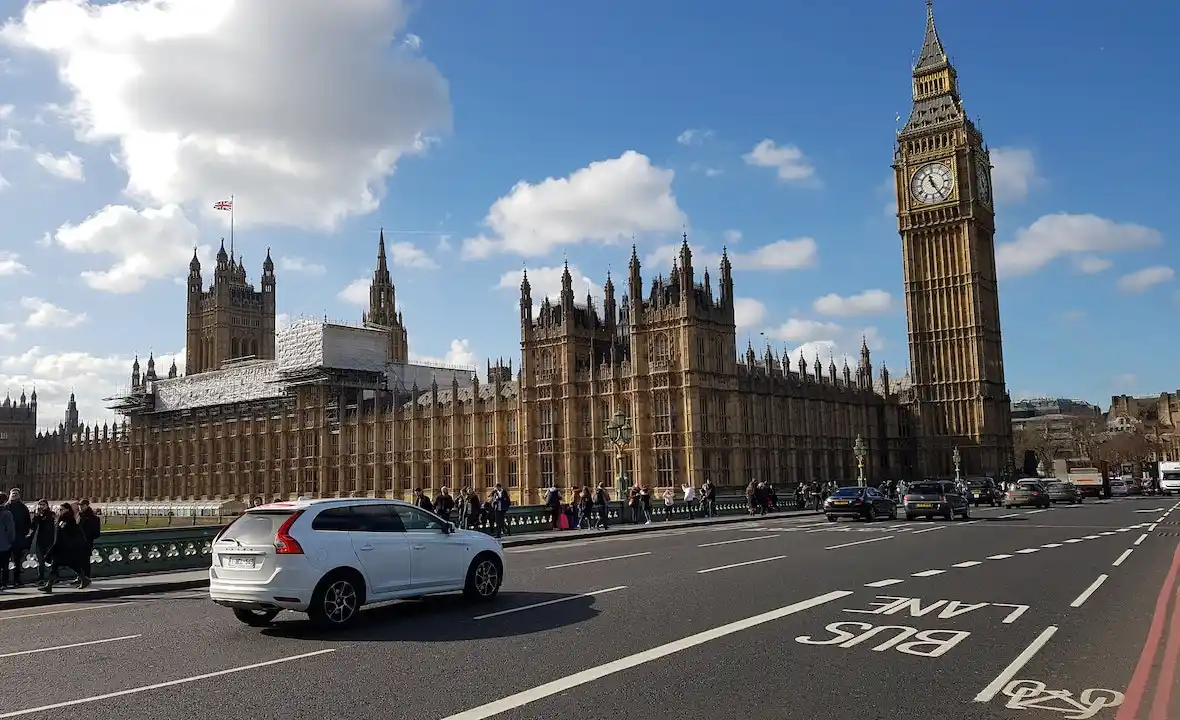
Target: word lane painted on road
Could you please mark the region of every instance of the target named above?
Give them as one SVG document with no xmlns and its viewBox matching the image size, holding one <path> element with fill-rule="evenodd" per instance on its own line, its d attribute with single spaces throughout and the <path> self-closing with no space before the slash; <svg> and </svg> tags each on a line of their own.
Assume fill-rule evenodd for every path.
<svg viewBox="0 0 1180 720">
<path fill-rule="evenodd" d="M 795 637 L 796 642 L 807 645 L 834 646 L 847 649 L 862 645 L 876 652 L 896 651 L 908 655 L 930 658 L 942 657 L 971 636 L 971 631 L 939 628 L 926 629 L 900 624 L 876 624 L 860 621 L 838 621 L 827 624 L 824 629 L 831 637 L 808 635 Z M 1014 624 L 1030 607 L 1026 605 L 986 602 L 966 602 L 958 600 L 941 599 L 928 601 L 918 598 L 879 595 L 864 608 L 843 608 L 845 613 L 878 616 L 893 616 L 904 615 L 909 618 L 951 620 L 973 613 L 984 613 L 990 609 L 1003 611 L 998 616 L 1003 624 Z"/>
</svg>

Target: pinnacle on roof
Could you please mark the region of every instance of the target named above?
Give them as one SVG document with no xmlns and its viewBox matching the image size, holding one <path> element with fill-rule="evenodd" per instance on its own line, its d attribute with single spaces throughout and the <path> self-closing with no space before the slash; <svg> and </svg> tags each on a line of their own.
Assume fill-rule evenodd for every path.
<svg viewBox="0 0 1180 720">
<path fill-rule="evenodd" d="M 939 37 L 933 11 L 933 0 L 926 0 L 927 16 L 924 40 L 920 54 L 914 68 L 915 74 L 945 67 L 949 62 L 945 49 Z"/>
</svg>

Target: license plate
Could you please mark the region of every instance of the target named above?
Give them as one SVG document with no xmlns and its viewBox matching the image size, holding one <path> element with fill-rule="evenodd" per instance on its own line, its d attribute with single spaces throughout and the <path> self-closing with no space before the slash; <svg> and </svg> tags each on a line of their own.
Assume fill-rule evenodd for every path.
<svg viewBox="0 0 1180 720">
<path fill-rule="evenodd" d="M 928 503 L 920 503 L 916 505 L 919 508 L 932 508 L 934 504 Z"/>
<path fill-rule="evenodd" d="M 256 568 L 256 559 L 252 557 L 224 557 L 225 567 L 232 569 L 245 569 L 252 570 Z"/>
<path fill-rule="evenodd" d="M 979 497 L 981 496 L 981 492 L 980 492 L 977 491 L 972 493 L 974 497 Z"/>
<path fill-rule="evenodd" d="M 848 505 L 850 501 L 834 501 L 833 505 Z"/>
</svg>

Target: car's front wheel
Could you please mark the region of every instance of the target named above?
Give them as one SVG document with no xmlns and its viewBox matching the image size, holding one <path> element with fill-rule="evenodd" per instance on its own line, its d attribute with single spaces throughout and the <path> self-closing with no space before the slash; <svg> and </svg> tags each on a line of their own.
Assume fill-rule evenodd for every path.
<svg viewBox="0 0 1180 720">
<path fill-rule="evenodd" d="M 234 616 L 241 622 L 252 627 L 265 627 L 270 625 L 279 612 L 278 610 L 255 610 L 235 608 L 233 611 Z"/>
<path fill-rule="evenodd" d="M 498 593 L 503 579 L 502 566 L 497 558 L 490 554 L 484 554 L 476 557 L 469 568 L 464 589 L 464 593 L 467 597 L 475 600 L 486 601 L 494 599 Z"/>
</svg>

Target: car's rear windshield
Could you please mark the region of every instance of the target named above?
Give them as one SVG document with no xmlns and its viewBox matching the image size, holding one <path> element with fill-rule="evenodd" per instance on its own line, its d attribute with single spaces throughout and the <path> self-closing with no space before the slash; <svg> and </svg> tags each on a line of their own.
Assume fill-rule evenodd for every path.
<svg viewBox="0 0 1180 720">
<path fill-rule="evenodd" d="M 845 497 L 857 497 L 861 495 L 862 489 L 858 487 L 845 487 L 837 490 L 834 494 L 834 496 Z"/>
<path fill-rule="evenodd" d="M 973 488 L 985 487 L 989 483 L 985 480 L 970 480 L 966 481 L 966 486 Z"/>
<path fill-rule="evenodd" d="M 245 513 L 232 522 L 221 535 L 219 539 L 225 541 L 235 541 L 245 545 L 268 545 L 272 543 L 279 528 L 293 513 L 289 511 L 255 511 Z"/>
<path fill-rule="evenodd" d="M 1048 489 L 1060 490 L 1064 490 L 1069 489 L 1070 485 L 1067 483 L 1059 482 L 1048 484 Z"/>
<path fill-rule="evenodd" d="M 941 485 L 934 483 L 918 483 L 920 484 L 910 485 L 907 491 L 910 494 L 928 494 L 939 495 L 943 493 L 943 488 Z"/>
<path fill-rule="evenodd" d="M 1026 480 L 1024 481 L 1019 481 L 1017 486 L 1024 488 L 1033 488 L 1037 487 L 1041 484 L 1037 481 L 1031 480 Z"/>
</svg>

